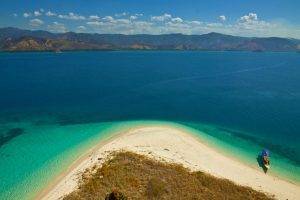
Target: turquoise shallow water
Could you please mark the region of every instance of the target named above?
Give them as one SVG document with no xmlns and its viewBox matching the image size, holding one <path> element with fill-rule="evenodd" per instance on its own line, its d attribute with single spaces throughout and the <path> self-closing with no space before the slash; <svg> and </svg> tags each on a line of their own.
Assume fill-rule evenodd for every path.
<svg viewBox="0 0 300 200">
<path fill-rule="evenodd" d="M 90 148 L 102 139 L 113 133 L 116 133 L 120 130 L 127 130 L 125 129 L 134 123 L 125 124 L 121 123 L 94 123 L 88 124 L 60 126 L 54 125 L 33 125 L 28 122 L 23 124 L 18 123 L 17 126 L 25 129 L 26 133 L 10 142 L 9 144 L 4 146 L 1 151 L 0 170 L 1 181 L 0 190 L 0 199 L 22 199 L 26 197 L 30 199 L 42 188 L 46 186 L 49 181 L 53 180 L 59 173 L 64 171 L 73 162 L 81 156 Z M 17 124 L 7 124 L 7 126 L 13 127 Z"/>
<path fill-rule="evenodd" d="M 131 52 L 121 51 L 119 52 L 71 52 L 58 54 L 52 53 L 0 53 L 0 199 L 9 199 L 32 198 L 39 189 L 44 186 L 60 172 L 65 169 L 87 149 L 103 138 L 118 130 L 144 123 L 165 123 L 181 127 L 197 135 L 222 152 L 235 157 L 253 167 L 257 167 L 256 157 L 263 147 L 271 150 L 272 164 L 271 173 L 299 183 L 300 149 L 300 80 L 300 56 L 296 53 L 285 53 L 221 52 L 141 51 Z"/>
</svg>

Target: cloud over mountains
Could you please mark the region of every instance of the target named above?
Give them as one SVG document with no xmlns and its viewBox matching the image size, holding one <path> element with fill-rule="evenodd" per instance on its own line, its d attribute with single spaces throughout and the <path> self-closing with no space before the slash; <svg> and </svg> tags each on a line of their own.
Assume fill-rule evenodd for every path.
<svg viewBox="0 0 300 200">
<path fill-rule="evenodd" d="M 169 13 L 164 13 L 160 15 L 145 15 L 142 13 L 133 13 L 125 12 L 102 16 L 99 14 L 92 13 L 86 16 L 75 12 L 64 13 L 60 13 L 50 10 L 39 9 L 34 11 L 25 12 L 22 14 L 13 13 L 12 17 L 23 16 L 23 18 L 28 20 L 29 27 L 34 28 L 40 28 L 54 32 L 73 31 L 86 32 L 109 33 L 134 34 L 163 34 L 172 33 L 195 34 L 201 34 L 211 32 L 218 32 L 228 34 L 246 36 L 256 36 L 260 37 L 265 36 L 273 36 L 296 37 L 300 35 L 300 27 L 290 27 L 278 22 L 262 20 L 256 12 L 250 12 L 241 16 L 236 19 L 230 19 L 224 14 L 215 17 L 216 21 L 205 21 L 198 19 L 187 19 L 181 16 L 174 16 Z"/>
</svg>

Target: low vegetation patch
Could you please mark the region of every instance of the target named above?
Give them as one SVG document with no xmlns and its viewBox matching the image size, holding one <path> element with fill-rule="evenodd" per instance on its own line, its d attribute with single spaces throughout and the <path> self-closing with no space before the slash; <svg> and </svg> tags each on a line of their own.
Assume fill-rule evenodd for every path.
<svg viewBox="0 0 300 200">
<path fill-rule="evenodd" d="M 167 163 L 154 160 L 141 155 L 129 152 L 119 152 L 114 155 L 100 167 L 88 170 L 83 174 L 80 183 L 79 189 L 66 196 L 64 200 L 76 200 L 87 199 L 94 200 L 105 199 L 110 200 L 149 199 L 153 200 L 160 199 L 227 199 L 233 200 L 248 199 L 254 199 L 263 200 L 272 198 L 260 192 L 254 190 L 248 187 L 239 186 L 228 180 L 217 178 L 202 172 L 192 172 L 180 165 Z"/>
</svg>

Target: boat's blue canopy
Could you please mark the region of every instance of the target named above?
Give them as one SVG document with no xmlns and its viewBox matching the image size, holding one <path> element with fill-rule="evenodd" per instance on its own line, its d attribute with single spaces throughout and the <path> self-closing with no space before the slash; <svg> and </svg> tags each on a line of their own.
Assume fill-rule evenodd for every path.
<svg viewBox="0 0 300 200">
<path fill-rule="evenodd" d="M 263 149 L 261 153 L 262 156 L 270 156 L 269 150 L 265 149 Z"/>
</svg>

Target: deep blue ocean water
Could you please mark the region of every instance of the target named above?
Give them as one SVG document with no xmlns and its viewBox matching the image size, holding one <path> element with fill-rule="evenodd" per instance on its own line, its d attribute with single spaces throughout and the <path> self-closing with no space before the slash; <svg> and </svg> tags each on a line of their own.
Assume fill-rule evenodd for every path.
<svg viewBox="0 0 300 200">
<path fill-rule="evenodd" d="M 246 141 L 262 147 L 268 148 L 272 153 L 284 159 L 299 170 L 300 164 L 300 53 L 266 52 L 211 52 L 189 51 L 113 51 L 111 52 L 75 52 L 53 53 L 0 53 L 0 157 L 7 156 L 2 149 L 19 138 L 24 137 L 36 126 L 52 126 L 60 127 L 79 126 L 84 124 L 133 120 L 160 120 L 177 122 L 197 129 L 206 130 L 204 124 L 215 127 L 215 131 L 207 130 L 208 135 L 223 139 L 223 133 L 242 141 Z"/>
</svg>

